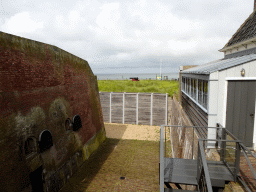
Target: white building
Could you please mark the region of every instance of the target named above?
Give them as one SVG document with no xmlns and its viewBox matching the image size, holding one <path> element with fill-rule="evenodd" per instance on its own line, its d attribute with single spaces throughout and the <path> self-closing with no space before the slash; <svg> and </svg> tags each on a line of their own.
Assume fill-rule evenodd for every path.
<svg viewBox="0 0 256 192">
<path fill-rule="evenodd" d="M 195 126 L 201 126 L 216 127 L 217 122 L 230 131 L 247 146 L 256 148 L 256 123 L 255 119 L 256 101 L 256 19 L 256 12 L 255 10 L 242 25 L 223 48 L 219 51 L 224 52 L 224 58 L 219 60 L 185 70 L 180 72 L 181 76 L 180 82 L 181 84 L 181 102 L 184 109 Z M 208 138 L 215 138 L 215 132 L 209 129 L 208 132 Z"/>
</svg>

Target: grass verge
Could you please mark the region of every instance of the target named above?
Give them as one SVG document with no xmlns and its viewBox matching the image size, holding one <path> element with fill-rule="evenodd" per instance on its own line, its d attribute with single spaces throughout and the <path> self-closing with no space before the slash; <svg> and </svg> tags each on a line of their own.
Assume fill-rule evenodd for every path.
<svg viewBox="0 0 256 192">
<path fill-rule="evenodd" d="M 98 80 L 98 85 L 100 93 L 101 92 L 136 92 L 159 93 L 168 93 L 168 96 L 173 96 L 174 92 L 178 93 L 179 89 L 179 82 L 177 81 L 167 81 L 147 80 L 134 81 L 128 80 Z"/>
<path fill-rule="evenodd" d="M 89 160 L 84 163 L 77 173 L 75 173 L 66 185 L 62 188 L 61 192 L 82 192 L 93 191 L 93 192 L 110 191 L 159 191 L 159 141 L 133 140 L 123 140 L 107 138 L 103 144 L 99 148 L 96 153 L 91 156 Z M 123 180 L 119 179 L 122 175 L 126 178 Z"/>
</svg>

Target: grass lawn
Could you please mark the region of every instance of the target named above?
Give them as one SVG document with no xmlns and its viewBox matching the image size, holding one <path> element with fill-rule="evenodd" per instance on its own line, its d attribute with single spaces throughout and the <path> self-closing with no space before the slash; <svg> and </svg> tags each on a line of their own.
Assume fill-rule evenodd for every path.
<svg viewBox="0 0 256 192">
<path fill-rule="evenodd" d="M 168 93 L 168 96 L 172 97 L 174 93 L 174 92 L 178 93 L 179 87 L 179 82 L 177 81 L 170 81 L 150 80 L 142 80 L 138 81 L 124 80 L 98 80 L 98 85 L 100 93 L 101 92 L 136 92 L 159 93 Z"/>
<path fill-rule="evenodd" d="M 123 140 L 107 138 L 103 144 L 99 148 L 96 153 L 89 158 L 76 173 L 72 176 L 67 184 L 62 188 L 61 192 L 83 192 L 88 191 L 97 192 L 108 191 L 112 192 L 117 191 L 151 191 L 149 192 L 159 191 L 159 141 L 133 140 Z M 126 178 L 123 180 L 119 179 L 122 175 Z"/>
</svg>

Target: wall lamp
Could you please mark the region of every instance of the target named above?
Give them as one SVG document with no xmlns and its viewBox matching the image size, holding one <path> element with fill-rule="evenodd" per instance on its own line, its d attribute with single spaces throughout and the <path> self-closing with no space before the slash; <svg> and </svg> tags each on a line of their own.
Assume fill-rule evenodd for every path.
<svg viewBox="0 0 256 192">
<path fill-rule="evenodd" d="M 245 75 L 245 69 L 242 68 L 241 72 L 241 76 L 244 77 Z"/>
</svg>

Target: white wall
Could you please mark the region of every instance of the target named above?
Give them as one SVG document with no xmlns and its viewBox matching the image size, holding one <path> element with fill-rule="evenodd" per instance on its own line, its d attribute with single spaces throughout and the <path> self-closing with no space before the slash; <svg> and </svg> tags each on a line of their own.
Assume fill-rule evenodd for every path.
<svg viewBox="0 0 256 192">
<path fill-rule="evenodd" d="M 208 83 L 209 89 L 208 108 L 208 127 L 217 127 L 216 126 L 218 109 L 218 90 L 219 92 L 218 75 L 219 77 L 218 71 L 217 72 L 210 74 L 209 82 Z M 216 139 L 216 131 L 215 129 L 211 129 L 209 128 L 208 131 L 208 138 L 211 139 Z"/>
<path fill-rule="evenodd" d="M 217 123 L 219 123 L 223 126 L 225 127 L 226 125 L 226 110 L 227 92 L 227 88 L 228 82 L 226 78 L 243 78 L 241 79 L 252 78 L 256 78 L 256 61 L 253 61 L 248 63 L 237 66 L 227 69 L 210 74 L 210 80 L 209 101 L 209 114 L 214 114 L 216 111 L 217 115 L 218 116 L 210 115 L 208 117 L 208 125 L 209 127 L 213 126 L 215 127 Z M 256 122 L 254 125 L 254 143 L 256 143 Z M 244 78 L 241 77 L 241 70 L 245 68 L 245 74 Z M 209 132 L 209 134 L 213 134 L 213 132 Z M 255 109 L 255 116 L 256 114 L 256 107 Z M 217 81 L 213 81 L 217 79 L 219 80 Z M 212 137 L 214 135 L 210 136 L 208 137 Z"/>
<path fill-rule="evenodd" d="M 227 55 L 238 52 L 249 49 L 256 47 L 256 44 L 254 43 L 245 44 L 248 46 L 246 47 L 242 45 L 239 46 L 235 48 L 232 48 L 232 49 L 225 52 L 224 55 Z"/>
</svg>

